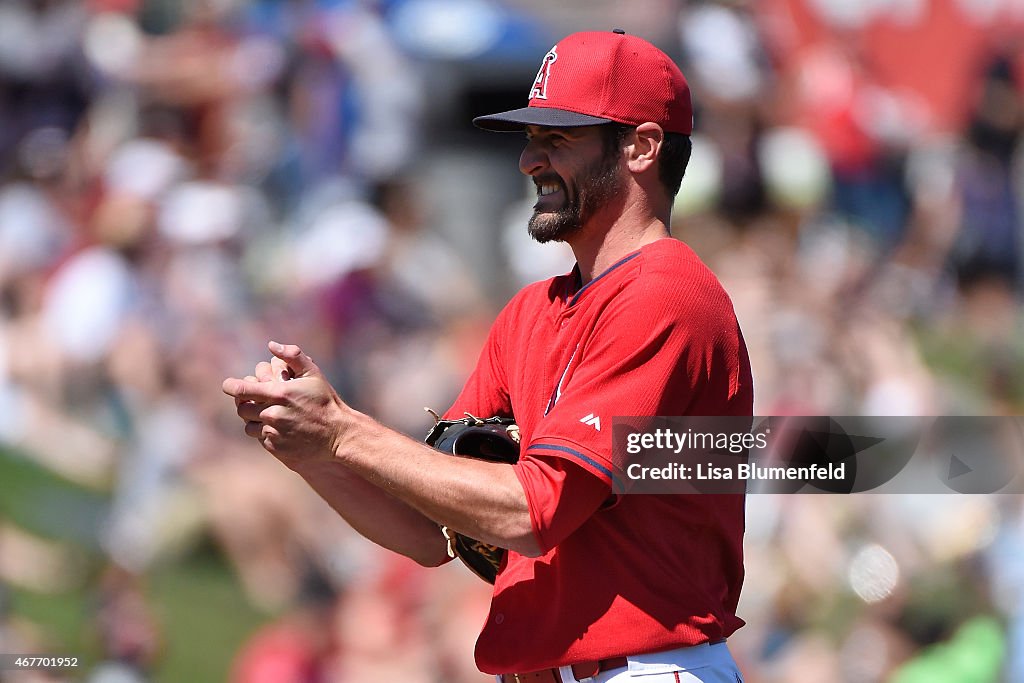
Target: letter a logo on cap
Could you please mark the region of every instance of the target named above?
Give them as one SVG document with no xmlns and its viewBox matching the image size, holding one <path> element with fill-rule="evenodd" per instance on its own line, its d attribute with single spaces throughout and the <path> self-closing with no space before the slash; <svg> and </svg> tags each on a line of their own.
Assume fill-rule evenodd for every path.
<svg viewBox="0 0 1024 683">
<path fill-rule="evenodd" d="M 547 85 L 552 64 L 557 60 L 556 46 L 551 49 L 546 55 L 538 72 L 530 93 L 529 99 L 547 99 Z"/>
</svg>

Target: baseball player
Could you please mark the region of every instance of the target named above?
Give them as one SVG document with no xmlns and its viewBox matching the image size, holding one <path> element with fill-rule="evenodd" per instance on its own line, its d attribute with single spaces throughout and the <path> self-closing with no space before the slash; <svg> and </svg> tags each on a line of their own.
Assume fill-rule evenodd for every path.
<svg viewBox="0 0 1024 683">
<path fill-rule="evenodd" d="M 610 441 L 614 415 L 752 415 L 752 381 L 747 354 L 731 302 L 714 275 L 685 244 L 670 237 L 670 210 L 689 157 L 692 111 L 688 85 L 678 67 L 652 44 L 617 30 L 571 34 L 545 55 L 525 108 L 477 118 L 475 124 L 487 130 L 526 132 L 519 168 L 535 182 L 538 200 L 527 230 L 537 241 L 565 241 L 578 259 L 573 272 L 525 287 L 499 314 L 471 377 L 447 415 L 513 416 L 520 427 L 521 457 L 515 465 L 452 457 L 386 428 L 345 404 L 309 357 L 295 346 L 270 343 L 273 358 L 248 379 L 225 379 L 223 390 L 234 397 L 247 434 L 304 478 L 360 533 L 381 545 L 432 567 L 449 559 L 440 525 L 508 550 L 495 582 L 490 610 L 476 646 L 477 666 L 502 681 L 617 681 L 736 683 L 742 680 L 724 640 L 744 623 L 735 615 L 742 579 L 743 496 L 737 495 L 613 495 L 611 481 L 617 466 Z"/>
</svg>

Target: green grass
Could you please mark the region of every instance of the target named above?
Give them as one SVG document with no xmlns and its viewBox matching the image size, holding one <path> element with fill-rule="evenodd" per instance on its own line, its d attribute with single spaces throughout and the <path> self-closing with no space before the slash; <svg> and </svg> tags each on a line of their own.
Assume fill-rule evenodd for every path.
<svg viewBox="0 0 1024 683">
<path fill-rule="evenodd" d="M 32 461 L 0 447 L 0 522 L 5 519 L 28 532 L 52 540 L 69 541 L 80 548 L 94 551 L 98 549 L 97 536 L 108 499 L 104 493 L 86 489 L 64 479 Z"/>
<path fill-rule="evenodd" d="M 109 502 L 108 494 L 82 488 L 25 459 L 0 448 L 0 522 L 11 524 L 27 532 L 57 542 L 82 559 L 83 584 L 62 594 L 44 594 L 17 588 L 11 590 L 12 615 L 37 627 L 53 650 L 82 658 L 85 665 L 78 673 L 81 680 L 101 655 L 93 621 L 97 595 L 97 580 L 106 561 L 98 544 L 98 533 Z M 220 683 L 226 681 L 232 660 L 243 642 L 269 618 L 249 605 L 233 573 L 215 547 L 206 544 L 180 560 L 152 571 L 144 583 L 149 603 L 159 623 L 163 647 L 153 675 L 156 683 Z"/>
<path fill-rule="evenodd" d="M 164 568 L 149 578 L 147 592 L 153 610 L 160 625 L 163 648 L 154 673 L 156 683 L 178 683 L 182 681 L 219 683 L 226 681 L 232 660 L 245 640 L 269 618 L 248 604 L 231 571 L 216 554 L 204 554 Z M 20 590 L 14 590 L 12 604 L 15 615 L 42 628 L 55 652 L 81 657 L 84 663 L 83 674 L 95 663 L 99 655 L 96 632 L 92 623 L 93 593 L 88 585 L 84 589 L 61 595 L 46 595 Z"/>
<path fill-rule="evenodd" d="M 87 665 L 96 659 L 95 644 L 91 641 L 88 623 L 89 613 L 86 592 L 79 591 L 58 595 L 50 595 L 21 590 L 13 590 L 11 604 L 15 615 L 21 619 L 29 621 L 42 630 L 50 654 L 70 655 L 80 657 Z"/>
<path fill-rule="evenodd" d="M 177 683 L 184 681 L 219 683 L 226 681 L 231 661 L 241 645 L 267 618 L 249 605 L 232 573 L 215 554 L 191 558 L 186 564 L 169 567 L 153 576 L 150 591 L 165 634 L 165 648 L 156 677 L 157 683 Z"/>
</svg>

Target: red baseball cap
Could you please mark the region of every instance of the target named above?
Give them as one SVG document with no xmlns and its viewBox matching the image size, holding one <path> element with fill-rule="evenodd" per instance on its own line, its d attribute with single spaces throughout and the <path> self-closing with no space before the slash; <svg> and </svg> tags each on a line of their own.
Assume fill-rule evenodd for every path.
<svg viewBox="0 0 1024 683">
<path fill-rule="evenodd" d="M 638 37 L 627 35 L 620 28 L 609 32 L 583 32 L 570 35 L 555 45 L 545 56 L 531 89 L 527 107 L 475 118 L 472 122 L 481 129 L 503 132 L 521 131 L 528 125 L 567 127 L 595 125 L 616 122 L 635 126 L 647 122 L 659 123 L 665 131 L 690 135 L 693 125 L 692 106 L 688 84 L 680 69 L 667 55 L 652 44 Z"/>
</svg>

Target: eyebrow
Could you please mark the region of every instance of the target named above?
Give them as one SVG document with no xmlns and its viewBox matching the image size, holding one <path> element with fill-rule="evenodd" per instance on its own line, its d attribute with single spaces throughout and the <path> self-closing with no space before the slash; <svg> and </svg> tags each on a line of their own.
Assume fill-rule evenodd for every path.
<svg viewBox="0 0 1024 683">
<path fill-rule="evenodd" d="M 530 138 L 547 134 L 554 134 L 556 133 L 565 137 L 571 137 L 575 138 L 580 136 L 579 128 L 573 127 L 559 127 L 537 126 L 527 126 L 524 130 L 526 136 Z"/>
</svg>

